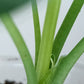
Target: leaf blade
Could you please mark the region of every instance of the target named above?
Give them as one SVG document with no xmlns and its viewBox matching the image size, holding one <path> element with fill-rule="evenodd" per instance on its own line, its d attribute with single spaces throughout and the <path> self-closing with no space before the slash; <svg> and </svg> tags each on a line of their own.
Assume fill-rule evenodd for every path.
<svg viewBox="0 0 84 84">
<path fill-rule="evenodd" d="M 28 2 L 30 1 L 28 0 L 0 0 L 0 14 L 7 12 L 15 8 Z"/>
</svg>

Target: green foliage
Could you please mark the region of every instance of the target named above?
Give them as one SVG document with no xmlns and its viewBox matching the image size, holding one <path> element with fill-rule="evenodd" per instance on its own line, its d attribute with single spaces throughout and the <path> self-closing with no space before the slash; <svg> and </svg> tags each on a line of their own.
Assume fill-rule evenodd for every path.
<svg viewBox="0 0 84 84">
<path fill-rule="evenodd" d="M 16 46 L 19 53 L 23 62 L 25 70 L 27 77 L 27 84 L 63 84 L 68 74 L 74 65 L 80 57 L 84 52 L 84 36 L 80 41 L 72 50 L 67 56 L 61 57 L 58 61 L 58 58 L 66 40 L 76 19 L 78 15 L 79 14 L 84 2 L 84 0 L 74 0 L 63 22 L 54 40 L 55 31 L 60 8 L 61 0 L 48 0 L 47 10 L 45 20 L 42 35 L 42 39 L 41 37 L 39 17 L 38 12 L 36 0 L 31 0 L 32 6 L 33 18 L 34 22 L 35 40 L 35 68 L 34 66 L 31 57 L 30 53 L 21 35 L 18 29 L 14 23 L 11 17 L 8 13 L 5 13 L 0 15 L 1 19 L 9 33 Z M 14 3 L 10 0 L 7 1 L 9 2 L 4 1 L 1 0 L 0 2 L 3 2 L 7 8 L 1 5 L 0 6 L 0 13 L 5 12 L 13 8 L 22 3 L 24 3 L 29 0 L 19 0 L 17 1 L 15 0 Z M 51 65 L 50 63 L 51 61 Z M 12 3 L 9 3 L 10 2 Z"/>
<path fill-rule="evenodd" d="M 54 41 L 52 53 L 55 59 L 55 64 L 57 60 L 63 47 L 66 40 L 69 34 L 70 30 L 71 30 L 74 23 L 83 5 L 84 0 L 74 0 L 65 18 L 56 36 Z M 60 38 L 60 39 L 59 40 L 59 38 Z"/>
<path fill-rule="evenodd" d="M 24 4 L 25 3 L 29 2 L 29 0 L 0 0 L 0 14 L 3 13 L 7 12 L 19 6 L 20 5 Z"/>
</svg>

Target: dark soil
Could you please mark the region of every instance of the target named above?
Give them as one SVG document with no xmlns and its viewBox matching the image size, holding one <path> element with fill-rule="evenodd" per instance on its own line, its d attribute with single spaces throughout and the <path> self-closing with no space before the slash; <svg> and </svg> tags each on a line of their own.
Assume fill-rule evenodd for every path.
<svg viewBox="0 0 84 84">
<path fill-rule="evenodd" d="M 4 83 L 0 83 L 1 84 L 24 84 L 21 82 L 17 83 L 16 81 L 10 81 L 6 80 Z"/>
</svg>

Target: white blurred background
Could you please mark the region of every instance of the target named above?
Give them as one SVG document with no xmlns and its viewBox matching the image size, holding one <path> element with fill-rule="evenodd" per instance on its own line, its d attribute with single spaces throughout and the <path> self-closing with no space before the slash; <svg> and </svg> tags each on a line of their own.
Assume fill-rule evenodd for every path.
<svg viewBox="0 0 84 84">
<path fill-rule="evenodd" d="M 12 80 L 21 81 L 25 84 L 26 84 L 26 77 L 24 69 L 18 52 L 15 46 L 6 29 L 0 19 L 0 81 L 2 82 L 7 79 Z M 16 10 L 10 12 L 11 15 L 14 21 L 22 35 L 29 49 L 33 59 L 33 63 L 34 61 L 35 48 L 34 33 L 34 27 L 33 22 L 32 11 L 31 4 L 27 4 L 21 7 Z M 69 35 L 62 51 L 61 54 L 62 55 L 68 54 L 72 49 L 79 41 L 80 40 L 81 40 L 83 36 L 84 38 L 84 5 L 81 11 L 76 20 L 75 24 L 74 24 L 72 29 Z M 58 30 L 68 10 L 73 0 L 62 0 L 61 8 L 58 21 L 56 32 L 56 34 Z M 41 31 L 42 32 L 44 21 L 46 10 L 47 4 L 47 0 L 40 0 L 42 1 L 38 1 L 38 8 L 40 21 Z M 75 67 L 77 68 L 79 65 L 83 65 L 84 67 L 84 55 L 82 55 L 73 69 L 72 70 L 71 72 L 73 73 L 74 71 L 75 69 L 75 72 L 78 70 L 76 69 L 75 68 Z M 71 83 L 66 81 L 65 84 L 77 84 L 76 82 L 72 81 Z M 83 79 L 81 78 L 84 77 L 84 74 L 81 74 L 80 71 L 80 69 L 77 73 L 80 73 L 79 76 L 80 74 L 83 76 L 79 79 Z M 71 79 L 69 75 L 68 79 L 71 80 L 72 80 L 72 76 Z M 84 84 L 83 82 L 80 82 L 80 84 Z"/>
</svg>

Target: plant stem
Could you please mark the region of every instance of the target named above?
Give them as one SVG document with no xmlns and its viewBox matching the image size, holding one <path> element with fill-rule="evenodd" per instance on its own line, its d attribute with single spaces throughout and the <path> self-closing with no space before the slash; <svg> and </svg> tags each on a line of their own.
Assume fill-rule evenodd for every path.
<svg viewBox="0 0 84 84">
<path fill-rule="evenodd" d="M 38 57 L 38 56 L 40 45 L 41 36 L 40 27 L 39 19 L 37 5 L 36 0 L 31 0 L 32 5 L 32 9 L 33 15 L 34 25 L 35 37 L 35 68 L 36 68 Z"/>
<path fill-rule="evenodd" d="M 84 52 L 84 37 L 76 46 L 67 56 L 62 58 L 57 66 L 54 74 L 56 75 L 54 75 L 54 79 L 52 83 L 53 84 L 63 84 L 65 79 L 66 79 L 66 78 L 68 74 L 72 68 L 73 66 Z M 49 84 L 49 83 L 48 82 L 48 84 Z"/>
<path fill-rule="evenodd" d="M 84 52 L 84 36 L 83 39 L 75 46 L 76 47 L 72 49 L 72 50 L 67 56 L 61 57 L 57 65 L 55 66 L 57 67 L 54 67 L 49 75 L 49 77 L 47 77 L 43 83 L 44 84 L 63 84 L 65 79 L 66 79 L 67 76 L 70 71 L 74 65 L 80 57 Z"/>
<path fill-rule="evenodd" d="M 47 9 L 45 20 L 43 31 L 42 36 L 41 44 L 39 52 L 38 62 L 37 63 L 37 67 L 36 71 L 37 71 L 38 80 L 40 80 L 42 76 L 44 76 L 47 72 L 49 68 L 50 60 L 52 52 L 52 48 L 54 37 L 56 26 L 59 12 L 61 0 L 48 0 L 48 4 Z"/>
<path fill-rule="evenodd" d="M 6 29 L 7 29 L 15 44 L 17 48 L 17 50 L 18 50 L 20 55 L 23 62 L 27 77 L 27 84 L 37 84 L 37 79 L 35 70 L 31 57 L 26 45 L 19 31 L 14 23 L 12 19 L 8 13 L 4 13 L 6 14 L 3 14 L 0 16 L 2 21 L 6 27 Z"/>
</svg>

